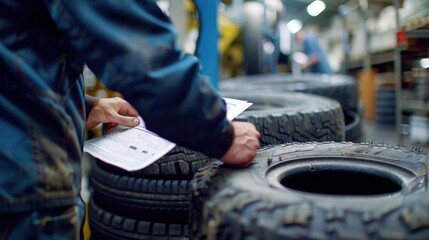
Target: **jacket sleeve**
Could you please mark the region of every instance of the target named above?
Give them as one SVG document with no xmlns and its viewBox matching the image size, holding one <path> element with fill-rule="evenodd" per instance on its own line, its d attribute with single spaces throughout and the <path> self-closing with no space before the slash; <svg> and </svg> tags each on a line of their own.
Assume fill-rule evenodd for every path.
<svg viewBox="0 0 429 240">
<path fill-rule="evenodd" d="M 84 99 L 85 107 L 85 111 L 86 117 L 88 116 L 92 108 L 93 107 L 96 100 L 96 98 L 89 95 L 85 95 Z"/>
<path fill-rule="evenodd" d="M 138 111 L 145 121 L 147 128 L 165 138 L 178 144 L 214 157 L 221 157 L 228 149 L 232 143 L 233 133 L 232 127 L 226 117 L 226 108 L 225 103 L 212 87 L 207 79 L 199 74 L 199 62 L 194 56 L 182 54 L 181 50 L 175 45 L 176 37 L 175 29 L 166 15 L 160 10 L 155 1 L 147 0 L 44 0 L 56 25 L 65 36 L 73 51 L 71 55 L 87 64 L 109 89 L 120 92 Z"/>
</svg>

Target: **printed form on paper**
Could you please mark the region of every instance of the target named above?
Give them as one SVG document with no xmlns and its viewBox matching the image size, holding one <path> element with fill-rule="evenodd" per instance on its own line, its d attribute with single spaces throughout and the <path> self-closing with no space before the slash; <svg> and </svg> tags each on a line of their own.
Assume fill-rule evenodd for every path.
<svg viewBox="0 0 429 240">
<path fill-rule="evenodd" d="M 146 129 L 143 119 L 139 117 L 140 122 L 139 126 L 130 128 L 119 126 L 114 129 L 108 134 L 84 142 L 84 151 L 88 153 L 102 161 L 128 171 L 134 171 L 142 169 L 151 164 L 166 154 L 174 148 L 176 144 L 169 141 Z M 239 114 L 252 105 L 252 103 L 245 101 L 228 98 L 224 98 L 227 108 L 227 117 L 230 121 L 239 115 Z"/>
</svg>

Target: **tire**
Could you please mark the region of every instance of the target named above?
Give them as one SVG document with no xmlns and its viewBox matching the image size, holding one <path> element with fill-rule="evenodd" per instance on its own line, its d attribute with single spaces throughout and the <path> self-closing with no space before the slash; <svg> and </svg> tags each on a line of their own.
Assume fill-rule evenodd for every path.
<svg viewBox="0 0 429 240">
<path fill-rule="evenodd" d="M 364 137 L 363 138 L 362 122 L 360 117 L 358 113 L 350 111 L 344 114 L 346 127 L 345 125 L 346 139 L 346 141 L 354 142 L 358 142 L 362 141 Z"/>
<path fill-rule="evenodd" d="M 415 84 L 415 91 L 417 95 L 420 100 L 427 101 L 429 98 L 429 78 L 426 74 L 426 76 L 417 76 L 413 77 L 413 80 Z"/>
<path fill-rule="evenodd" d="M 189 239 L 188 225 L 150 222 L 122 216 L 108 211 L 100 207 L 92 197 L 88 204 L 88 215 L 91 232 L 91 240 L 103 240 L 107 239 L 112 240 L 138 239 L 171 240 L 185 240 Z"/>
<path fill-rule="evenodd" d="M 192 181 L 192 203 L 191 234 L 194 239 L 381 239 L 426 239 L 429 234 L 429 219 L 428 164 L 427 155 L 395 147 L 365 144 L 323 142 L 325 143 L 297 143 L 271 147 L 259 152 L 252 165 L 247 168 L 232 168 L 217 162 L 200 169 Z"/>
<path fill-rule="evenodd" d="M 265 16 L 265 8 L 263 4 L 259 2 L 255 1 L 250 1 L 245 3 L 244 4 L 244 11 L 243 34 L 244 63 L 244 65 L 246 74 L 250 75 L 255 74 L 259 74 L 264 72 L 264 52 L 263 48 L 264 36 L 264 30 L 263 28 Z"/>
<path fill-rule="evenodd" d="M 306 94 L 294 93 L 283 94 L 277 93 L 232 93 L 224 92 L 220 94 L 224 97 L 249 101 L 254 104 L 250 108 L 242 113 L 233 120 L 238 121 L 250 122 L 254 124 L 261 135 L 260 141 L 262 146 L 298 141 L 298 142 L 313 141 L 343 141 L 345 138 L 345 127 L 343 114 L 340 105 L 335 101 L 318 96 Z"/>
<path fill-rule="evenodd" d="M 144 177 L 164 179 L 191 179 L 197 170 L 201 167 L 214 160 L 214 159 L 198 152 L 193 151 L 188 149 L 181 146 L 177 146 L 174 148 L 164 156 L 150 165 L 146 167 L 141 170 L 130 172 L 98 160 L 98 164 L 103 168 L 108 171 L 132 177 Z"/>
<path fill-rule="evenodd" d="M 336 100 L 341 104 L 344 112 L 351 111 L 357 111 L 358 99 L 358 85 L 356 80 L 352 76 L 336 74 L 331 75 L 321 74 L 304 74 L 296 76 L 291 74 L 285 74 L 279 73 L 277 74 L 263 74 L 252 76 L 243 76 L 225 80 L 220 85 L 221 91 L 258 92 L 297 92 L 308 93 L 322 96 Z"/>
<path fill-rule="evenodd" d="M 187 223 L 189 219 L 190 201 L 190 197 L 189 188 L 190 180 L 186 179 L 179 180 L 157 179 L 153 179 L 135 176 L 122 175 L 117 173 L 106 171 L 97 164 L 101 161 L 96 161 L 92 167 L 90 177 L 90 182 L 93 189 L 94 198 L 98 200 L 98 204 L 107 210 L 126 216 L 142 219 L 149 221 L 159 221 L 173 223 Z"/>
<path fill-rule="evenodd" d="M 395 89 L 393 88 L 380 88 L 377 90 L 376 107 L 376 123 L 383 124 L 395 124 L 396 122 L 396 96 Z"/>
</svg>

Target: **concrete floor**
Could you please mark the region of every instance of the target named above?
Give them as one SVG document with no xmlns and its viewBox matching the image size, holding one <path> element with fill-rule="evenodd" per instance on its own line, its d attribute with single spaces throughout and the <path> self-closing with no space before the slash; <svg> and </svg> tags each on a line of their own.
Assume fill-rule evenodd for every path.
<svg viewBox="0 0 429 240">
<path fill-rule="evenodd" d="M 368 142 L 372 142 L 376 144 L 379 143 L 383 143 L 392 146 L 400 145 L 405 146 L 406 149 L 414 149 L 418 148 L 424 152 L 422 153 L 429 154 L 429 143 L 422 143 L 416 142 L 411 140 L 409 136 L 405 135 L 399 135 L 396 130 L 396 125 L 391 125 L 379 124 L 375 122 L 364 120 L 362 126 L 364 134 L 364 141 Z"/>
</svg>

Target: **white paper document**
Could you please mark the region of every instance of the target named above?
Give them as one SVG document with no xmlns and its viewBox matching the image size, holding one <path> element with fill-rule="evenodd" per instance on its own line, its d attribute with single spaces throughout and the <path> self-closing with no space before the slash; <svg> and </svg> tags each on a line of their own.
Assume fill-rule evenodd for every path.
<svg viewBox="0 0 429 240">
<path fill-rule="evenodd" d="M 225 100 L 227 109 L 227 119 L 231 120 L 238 116 L 241 113 L 252 105 L 253 104 L 246 101 L 228 98 L 222 98 Z"/>
<path fill-rule="evenodd" d="M 84 151 L 105 162 L 128 171 L 134 171 L 142 169 L 151 164 L 163 156 L 176 146 L 176 144 L 162 138 L 156 134 L 146 129 L 143 119 L 139 117 L 140 122 L 139 126 L 132 128 L 123 127 L 119 126 L 112 130 L 109 134 L 86 141 L 84 145 Z M 253 104 L 248 102 L 229 98 L 224 98 L 227 105 L 227 117 L 230 121 Z"/>
</svg>

